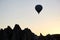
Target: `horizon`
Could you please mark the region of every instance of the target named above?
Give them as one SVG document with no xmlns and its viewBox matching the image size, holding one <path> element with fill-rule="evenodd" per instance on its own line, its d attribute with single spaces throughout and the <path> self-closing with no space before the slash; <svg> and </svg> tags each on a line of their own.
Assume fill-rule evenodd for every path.
<svg viewBox="0 0 60 40">
<path fill-rule="evenodd" d="M 19 24 L 22 29 L 27 28 L 27 27 L 34 33 L 38 35 L 41 33 L 44 35 L 49 34 L 60 34 L 59 29 L 60 31 L 60 7 L 59 3 L 60 5 L 60 0 L 45 0 L 47 1 L 43 0 L 23 0 L 25 1 L 21 0 L 22 1 L 18 0 L 0 0 L 0 28 L 4 28 L 3 29 L 7 27 L 8 25 L 12 27 L 10 28 L 13 28 L 15 24 Z M 39 4 L 43 6 L 43 8 L 41 12 L 39 13 L 41 14 L 39 14 L 36 12 L 35 7 L 38 3 Z M 39 30 L 41 31 L 38 31 Z"/>
</svg>

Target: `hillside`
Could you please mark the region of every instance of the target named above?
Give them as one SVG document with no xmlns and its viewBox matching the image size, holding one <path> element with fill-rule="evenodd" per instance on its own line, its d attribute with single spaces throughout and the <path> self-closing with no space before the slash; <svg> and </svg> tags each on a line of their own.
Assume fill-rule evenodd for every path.
<svg viewBox="0 0 60 40">
<path fill-rule="evenodd" d="M 43 36 L 40 32 L 40 36 L 38 36 L 32 32 L 29 28 L 25 28 L 23 31 L 18 24 L 15 24 L 14 28 L 12 29 L 11 30 L 10 26 L 6 26 L 8 27 L 3 30 L 4 29 L 0 29 L 0 40 L 60 40 L 60 34 L 54 34 L 52 35 L 48 34 L 45 36 Z"/>
</svg>

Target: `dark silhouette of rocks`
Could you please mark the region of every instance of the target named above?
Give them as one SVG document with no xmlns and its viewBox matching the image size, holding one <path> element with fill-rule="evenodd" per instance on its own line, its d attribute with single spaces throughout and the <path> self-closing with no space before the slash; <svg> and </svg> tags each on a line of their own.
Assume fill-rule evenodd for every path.
<svg viewBox="0 0 60 40">
<path fill-rule="evenodd" d="M 24 35 L 23 39 L 24 38 L 23 40 L 35 40 L 33 39 L 37 37 L 34 37 L 38 35 L 36 35 L 33 33 L 32 33 L 30 29 L 26 28 L 23 30 L 23 35 L 24 33 L 23 37 Z"/>
<path fill-rule="evenodd" d="M 0 29 L 0 40 L 60 40 L 60 34 L 55 34 L 51 35 L 49 34 L 45 36 L 43 36 L 40 32 L 40 36 L 38 36 L 31 31 L 31 30 L 27 28 L 26 27 L 23 31 L 18 24 L 15 24 L 14 28 L 12 29 L 11 30 L 10 26 L 6 26 L 8 27 L 3 30 L 4 29 Z"/>
<path fill-rule="evenodd" d="M 22 38 L 22 31 L 19 25 L 17 24 L 16 24 L 13 30 L 12 40 L 22 40 L 21 36 Z"/>
<path fill-rule="evenodd" d="M 0 29 L 0 40 L 3 40 L 3 29 Z"/>
<path fill-rule="evenodd" d="M 3 34 L 3 40 L 11 40 L 12 34 L 12 30 L 9 25 L 8 27 L 4 29 Z"/>
</svg>

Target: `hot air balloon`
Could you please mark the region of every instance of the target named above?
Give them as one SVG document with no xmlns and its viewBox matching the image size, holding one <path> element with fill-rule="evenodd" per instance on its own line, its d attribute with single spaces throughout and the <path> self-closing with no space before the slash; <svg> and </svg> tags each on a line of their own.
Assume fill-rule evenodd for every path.
<svg viewBox="0 0 60 40">
<path fill-rule="evenodd" d="M 37 5 L 36 4 L 35 9 L 38 13 L 39 14 L 43 8 L 42 5 Z"/>
</svg>

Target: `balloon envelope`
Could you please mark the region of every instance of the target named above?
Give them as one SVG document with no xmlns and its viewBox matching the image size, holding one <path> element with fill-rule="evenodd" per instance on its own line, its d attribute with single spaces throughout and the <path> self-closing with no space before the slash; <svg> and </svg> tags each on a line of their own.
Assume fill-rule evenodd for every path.
<svg viewBox="0 0 60 40">
<path fill-rule="evenodd" d="M 41 6 L 43 5 L 37 5 L 36 4 L 35 9 L 38 13 L 38 15 L 41 11 L 43 7 Z"/>
</svg>

